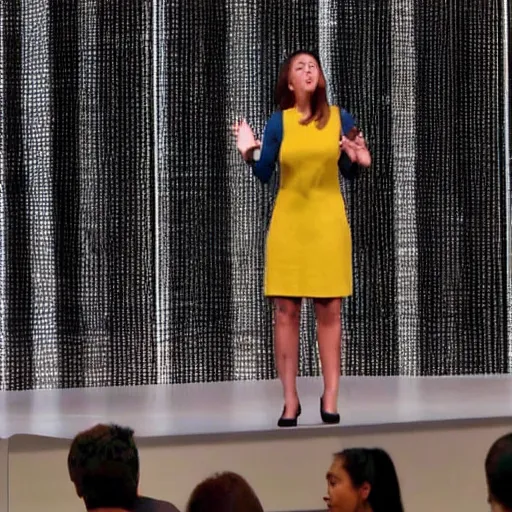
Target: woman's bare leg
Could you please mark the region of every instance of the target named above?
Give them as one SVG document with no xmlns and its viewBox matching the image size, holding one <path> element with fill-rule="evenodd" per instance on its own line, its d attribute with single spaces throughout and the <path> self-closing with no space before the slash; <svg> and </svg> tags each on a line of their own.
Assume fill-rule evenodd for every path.
<svg viewBox="0 0 512 512">
<path fill-rule="evenodd" d="M 294 418 L 296 414 L 299 401 L 296 384 L 296 380 L 298 373 L 299 345 L 299 335 L 301 302 L 301 298 L 275 298 L 275 354 L 277 371 L 283 387 L 285 406 L 283 418 Z"/>
<path fill-rule="evenodd" d="M 335 298 L 333 299 L 315 299 L 315 312 L 317 324 L 317 333 L 322 370 L 324 382 L 323 407 L 326 412 L 333 413 L 337 412 L 338 393 L 339 389 L 341 350 L 341 299 Z"/>
</svg>

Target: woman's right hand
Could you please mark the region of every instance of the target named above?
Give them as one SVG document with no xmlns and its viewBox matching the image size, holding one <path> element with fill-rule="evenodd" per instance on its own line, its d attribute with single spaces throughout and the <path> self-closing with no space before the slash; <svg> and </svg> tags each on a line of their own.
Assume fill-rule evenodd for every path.
<svg viewBox="0 0 512 512">
<path fill-rule="evenodd" d="M 240 152 L 244 160 L 248 161 L 251 159 L 254 149 L 260 148 L 261 144 L 255 137 L 253 132 L 246 120 L 245 119 L 237 123 L 235 123 L 232 128 L 233 128 L 233 132 L 236 138 L 236 142 L 237 148 Z"/>
<path fill-rule="evenodd" d="M 345 152 L 351 161 L 357 163 L 363 167 L 368 168 L 371 164 L 371 155 L 367 147 L 363 134 L 360 131 L 355 138 L 351 139 L 344 136 L 340 142 L 340 150 Z"/>
</svg>

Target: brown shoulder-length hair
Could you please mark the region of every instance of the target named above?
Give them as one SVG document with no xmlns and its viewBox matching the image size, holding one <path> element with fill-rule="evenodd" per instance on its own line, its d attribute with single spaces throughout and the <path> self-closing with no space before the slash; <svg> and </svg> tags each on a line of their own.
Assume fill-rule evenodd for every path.
<svg viewBox="0 0 512 512">
<path fill-rule="evenodd" d="M 233 472 L 229 471 L 213 475 L 197 485 L 190 497 L 186 508 L 187 512 L 264 512 L 260 501 L 252 488 L 244 478 Z"/>
<path fill-rule="evenodd" d="M 300 122 L 303 124 L 308 124 L 314 120 L 319 128 L 325 126 L 329 119 L 330 111 L 327 97 L 325 77 L 318 56 L 309 51 L 303 50 L 298 50 L 288 56 L 281 66 L 275 92 L 275 102 L 279 109 L 283 110 L 294 107 L 295 103 L 295 93 L 289 89 L 289 80 L 290 70 L 294 60 L 299 55 L 308 55 L 314 58 L 318 64 L 319 72 L 319 81 L 316 89 L 311 98 L 311 115 Z"/>
</svg>

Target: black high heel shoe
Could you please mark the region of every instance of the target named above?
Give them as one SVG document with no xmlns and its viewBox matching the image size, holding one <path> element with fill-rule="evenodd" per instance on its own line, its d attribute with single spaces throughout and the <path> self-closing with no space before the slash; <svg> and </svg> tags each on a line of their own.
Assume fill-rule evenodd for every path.
<svg viewBox="0 0 512 512">
<path fill-rule="evenodd" d="M 296 413 L 295 417 L 291 418 L 284 418 L 283 416 L 285 412 L 286 408 L 286 406 L 284 406 L 282 414 L 278 421 L 278 427 L 296 427 L 297 425 L 297 420 L 301 413 L 301 406 L 299 402 Z"/>
<path fill-rule="evenodd" d="M 339 413 L 332 413 L 326 412 L 323 408 L 323 395 L 320 399 L 320 413 L 323 423 L 330 424 L 336 424 L 340 423 L 340 417 Z"/>
</svg>

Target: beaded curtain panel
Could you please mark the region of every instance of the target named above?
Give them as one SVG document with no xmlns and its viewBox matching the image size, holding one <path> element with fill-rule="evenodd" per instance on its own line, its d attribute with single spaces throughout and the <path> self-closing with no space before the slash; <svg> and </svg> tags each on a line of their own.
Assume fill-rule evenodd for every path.
<svg viewBox="0 0 512 512">
<path fill-rule="evenodd" d="M 300 47 L 319 53 L 326 74 L 330 101 L 348 108 L 358 119 L 373 154 L 373 166 L 354 181 L 342 183 L 353 233 L 354 295 L 343 303 L 343 373 L 351 375 L 437 375 L 509 372 L 512 356 L 508 254 L 509 193 L 506 88 L 506 10 L 502 1 L 346 0 L 219 0 L 215 1 L 153 0 L 27 0 L 0 4 L 0 387 L 19 389 L 175 383 L 274 378 L 272 308 L 262 295 L 265 234 L 278 184 L 279 172 L 268 186 L 258 183 L 238 156 L 230 130 L 233 121 L 245 116 L 260 136 L 273 107 L 273 89 L 281 61 Z M 305 301 L 301 321 L 300 375 L 320 374 L 312 306 Z"/>
</svg>

